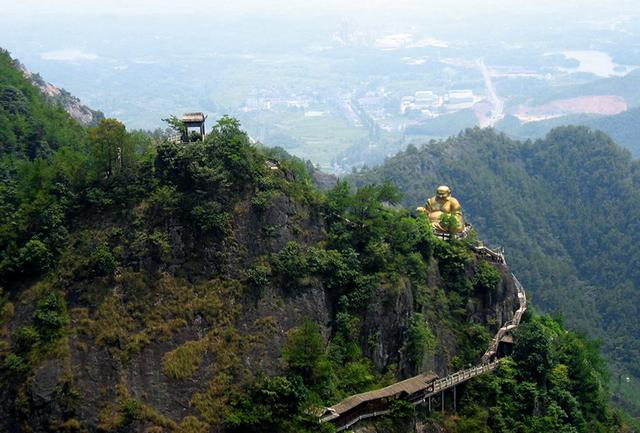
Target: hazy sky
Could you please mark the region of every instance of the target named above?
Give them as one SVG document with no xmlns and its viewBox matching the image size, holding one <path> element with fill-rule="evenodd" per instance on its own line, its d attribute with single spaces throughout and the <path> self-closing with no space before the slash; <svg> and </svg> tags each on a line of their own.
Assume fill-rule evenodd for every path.
<svg viewBox="0 0 640 433">
<path fill-rule="evenodd" d="M 463 11 L 468 14 L 476 11 L 527 14 L 556 12 L 565 13 L 575 12 L 579 14 L 608 12 L 612 15 L 627 13 L 640 10 L 637 0 L 619 0 L 610 2 L 570 0 L 540 0 L 536 1 L 526 0 L 449 0 L 445 1 L 431 0 L 355 0 L 350 1 L 338 0 L 238 0 L 231 1 L 201 0 L 178 1 L 174 0 L 45 0 L 0 0 L 0 9 L 5 17 L 9 15 L 27 17 L 37 15 L 103 14 L 108 13 L 127 15 L 134 15 L 154 13 L 163 14 L 171 14 L 202 11 L 209 14 L 218 13 L 274 12 L 278 14 L 349 14 L 367 12 L 381 15 L 399 13 L 413 13 L 436 14 L 440 11 Z"/>
</svg>

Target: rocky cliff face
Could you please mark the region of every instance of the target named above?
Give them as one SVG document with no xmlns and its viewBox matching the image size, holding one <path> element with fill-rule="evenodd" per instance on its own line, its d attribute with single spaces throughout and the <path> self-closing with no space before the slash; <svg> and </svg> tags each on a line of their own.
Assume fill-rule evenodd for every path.
<svg viewBox="0 0 640 433">
<path fill-rule="evenodd" d="M 111 186 L 121 192 L 103 190 L 75 215 L 65 232 L 67 246 L 53 269 L 42 278 L 19 278 L 2 300 L 3 387 L 0 391 L 0 431 L 37 432 L 59 431 L 186 432 L 224 431 L 228 409 L 258 377 L 287 374 L 282 350 L 293 331 L 309 320 L 316 325 L 334 364 L 327 365 L 345 376 L 339 356 L 360 374 L 360 381 L 331 391 L 334 399 L 363 387 L 407 377 L 428 369 L 442 375 L 478 360 L 492 334 L 516 310 L 517 294 L 508 270 L 476 255 L 468 243 L 435 240 L 426 221 L 412 218 L 402 210 L 383 206 L 383 190 L 365 190 L 355 196 L 343 189 L 323 195 L 284 162 L 277 170 L 258 168 L 254 187 L 228 181 L 243 172 L 231 172 L 224 182 L 202 155 L 220 150 L 220 144 L 195 144 L 190 147 L 170 144 L 158 150 L 155 172 L 159 179 L 171 172 L 167 186 L 149 181 L 149 188 L 119 180 Z"/>
<path fill-rule="evenodd" d="M 432 421 L 428 421 L 414 420 L 415 421 L 405 423 L 402 430 L 407 433 L 447 433 L 447 430 L 440 425 Z M 369 423 L 362 423 L 353 428 L 352 433 L 390 433 L 396 430 L 388 425 L 383 425 L 380 423 L 371 422 Z"/>
<path fill-rule="evenodd" d="M 148 431 L 150 425 L 170 431 L 176 430 L 182 421 L 209 409 L 205 402 L 217 399 L 216 387 L 240 387 L 258 370 L 272 375 L 282 371 L 281 351 L 288 331 L 309 318 L 320 325 L 326 342 L 335 335 L 335 297 L 318 278 L 307 278 L 295 294 L 265 280 L 257 292 L 248 293 L 241 283 L 244 271 L 252 267 L 260 258 L 280 251 L 293 240 L 304 247 L 317 244 L 326 237 L 324 220 L 313 209 L 279 195 L 266 209 L 258 211 L 248 202 L 240 202 L 235 209 L 233 235 L 222 244 L 196 238 L 191 230 L 175 222 L 168 221 L 170 257 L 159 268 L 157 263 L 137 263 L 141 267 L 154 268 L 156 277 L 149 279 L 129 265 L 117 270 L 119 275 L 96 277 L 72 266 L 57 284 L 66 289 L 70 319 L 70 333 L 55 350 L 40 354 L 43 359 L 23 387 L 3 390 L 0 428 L 5 431 L 78 431 Z M 512 315 L 517 303 L 515 286 L 506 267 L 496 265 L 501 280 L 490 290 L 474 290 L 462 309 L 446 301 L 447 282 L 442 274 L 443 260 L 433 258 L 425 271 L 426 284 L 419 287 L 404 276 L 393 285 L 381 284 L 376 287 L 359 326 L 363 352 L 381 373 L 396 365 L 399 377 L 412 374 L 406 355 L 406 334 L 413 314 L 420 311 L 437 339 L 435 347 L 424 355 L 421 368 L 445 375 L 457 366 L 463 345 L 478 344 L 478 354 L 484 350 L 484 340 L 470 343 L 459 322 L 476 324 L 491 333 Z M 19 297 L 10 327 L 13 331 L 33 317 L 37 287 L 32 287 Z M 77 236 L 76 247 L 85 249 L 86 236 L 96 228 L 117 227 L 116 221 L 98 217 Z M 147 416 L 121 423 L 126 405 L 138 405 Z M 472 281 L 479 258 L 472 255 L 463 272 Z M 116 244 L 134 233 L 125 225 L 112 234 Z M 225 260 L 220 260 L 221 249 L 225 250 Z"/>
<path fill-rule="evenodd" d="M 94 126 L 98 124 L 100 120 L 104 118 L 104 113 L 94 110 L 81 103 L 80 99 L 74 96 L 64 89 L 59 88 L 50 83 L 45 81 L 39 74 L 35 74 L 30 71 L 20 63 L 18 65 L 23 74 L 34 86 L 38 88 L 45 97 L 51 104 L 56 105 L 60 104 L 70 116 L 83 125 L 88 126 Z"/>
<path fill-rule="evenodd" d="M 469 298 L 463 311 L 436 303 L 428 303 L 417 311 L 422 313 L 433 330 L 437 341 L 435 349 L 428 352 L 423 359 L 422 371 L 433 371 L 440 376 L 444 376 L 456 370 L 455 359 L 459 356 L 466 337 L 457 332 L 455 324 L 461 320 L 485 327 L 493 333 L 505 322 L 511 319 L 518 306 L 517 289 L 507 266 L 495 264 L 496 269 L 500 272 L 500 279 L 492 291 L 478 291 Z M 416 310 L 415 296 L 427 296 L 434 300 L 446 290 L 446 283 L 439 271 L 437 261 L 434 260 L 428 270 L 428 293 L 417 293 L 411 283 L 407 282 L 398 286 L 394 295 L 390 297 L 386 288 L 380 287 L 375 297 L 377 301 L 371 304 L 367 312 L 363 331 L 365 339 L 369 343 L 366 349 L 367 356 L 374 361 L 377 368 L 382 370 L 390 364 L 396 364 L 405 369 L 405 377 L 411 376 L 411 372 L 406 367 L 403 352 L 404 335 L 409 325 L 409 319 Z M 487 347 L 482 345 L 486 341 L 479 338 L 471 344 L 477 345 L 477 349 L 483 352 Z M 469 265 L 466 270 L 470 278 L 473 278 L 473 266 Z"/>
</svg>

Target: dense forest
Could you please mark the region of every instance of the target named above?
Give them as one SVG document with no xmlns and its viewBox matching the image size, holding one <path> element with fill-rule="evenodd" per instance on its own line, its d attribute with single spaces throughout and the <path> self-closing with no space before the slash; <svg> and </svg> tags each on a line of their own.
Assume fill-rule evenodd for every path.
<svg viewBox="0 0 640 433">
<path fill-rule="evenodd" d="M 601 130 L 613 139 L 615 143 L 629 150 L 635 158 L 640 157 L 640 138 L 636 126 L 640 120 L 640 108 L 636 107 L 616 115 L 605 116 L 589 115 L 569 115 L 543 121 L 522 123 L 515 117 L 508 116 L 496 125 L 496 129 L 514 137 L 535 139 L 542 137 L 553 128 L 564 125 L 573 125 L 586 126 L 595 130 Z"/>
<path fill-rule="evenodd" d="M 541 121 L 523 123 L 513 115 L 508 115 L 494 126 L 496 130 L 504 133 L 511 138 L 519 140 L 536 139 L 542 138 L 553 128 L 566 125 L 585 126 L 595 130 L 603 131 L 618 145 L 630 151 L 634 158 L 640 157 L 640 136 L 636 126 L 640 121 L 640 107 L 634 107 L 616 115 L 602 115 L 580 114 L 568 115 Z M 477 123 L 477 119 L 471 110 L 463 110 L 456 113 L 445 115 L 413 125 L 407 126 L 402 140 L 393 141 L 387 138 L 374 145 L 365 146 L 355 145 L 344 151 L 335 159 L 336 164 L 347 167 L 367 165 L 372 166 L 380 164 L 384 158 L 397 153 L 405 149 L 408 143 L 418 145 L 432 139 L 456 135 L 460 131 Z"/>
<path fill-rule="evenodd" d="M 430 368 L 445 373 L 476 362 L 496 328 L 513 312 L 508 270 L 473 254 L 474 239 L 445 241 L 435 238 L 427 221 L 394 204 L 400 199 L 391 184 L 367 185 L 353 191 L 343 181 L 325 194 L 314 186 L 307 165 L 279 150 L 255 147 L 235 119 L 226 117 L 218 120 L 205 140 L 186 144 L 155 140 L 141 132 L 130 132 L 116 119 L 104 119 L 94 128 L 81 128 L 58 107 L 51 107 L 21 75 L 7 53 L 0 53 L 0 430 L 18 432 L 143 431 L 147 433 L 264 432 L 333 431 L 330 424 L 317 424 L 317 409 L 357 392 L 373 389 Z M 417 419 L 449 432 L 619 432 L 627 428 L 621 414 L 609 408 L 606 372 L 596 344 L 566 331 L 556 319 L 530 314 L 516 334 L 513 356 L 503 362 L 497 372 L 462 389 L 463 408 L 460 413 L 426 414 L 400 401 L 379 426 L 384 432 L 410 432 Z M 480 406 L 480 395 L 493 396 Z M 621 269 L 612 263 L 610 273 Z"/>
<path fill-rule="evenodd" d="M 404 195 L 403 203 L 409 206 L 421 205 L 438 184 L 450 184 L 468 218 L 487 242 L 504 246 L 516 273 L 533 295 L 534 303 L 546 310 L 561 313 L 568 325 L 599 339 L 617 374 L 633 374 L 635 383 L 640 376 L 640 324 L 638 310 L 640 303 L 640 245 L 638 231 L 640 212 L 640 164 L 602 132 L 592 131 L 585 127 L 561 127 L 551 131 L 543 140 L 519 142 L 491 130 L 471 129 L 447 140 L 431 142 L 419 148 L 413 147 L 386 161 L 383 166 L 355 174 L 351 180 L 358 185 L 385 180 L 391 181 Z M 637 390 L 629 389 L 626 403 L 638 413 Z"/>
</svg>

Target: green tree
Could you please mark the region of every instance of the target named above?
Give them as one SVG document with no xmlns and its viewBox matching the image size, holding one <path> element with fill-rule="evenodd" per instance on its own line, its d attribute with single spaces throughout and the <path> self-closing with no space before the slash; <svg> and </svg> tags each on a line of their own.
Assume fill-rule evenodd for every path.
<svg viewBox="0 0 640 433">
<path fill-rule="evenodd" d="M 457 232 L 459 228 L 458 226 L 459 224 L 457 219 L 455 215 L 450 215 L 442 213 L 444 214 L 441 215 L 440 222 L 441 226 L 449 233 L 453 233 Z"/>
<path fill-rule="evenodd" d="M 240 397 L 231 404 L 231 407 L 224 419 L 225 431 L 232 433 L 247 433 L 296 432 L 300 431 L 297 422 L 301 416 L 302 408 L 308 396 L 308 392 L 300 380 L 294 377 L 290 378 L 278 376 L 272 377 L 259 376 Z"/>
<path fill-rule="evenodd" d="M 496 287 L 502 277 L 496 268 L 486 261 L 482 260 L 477 265 L 472 281 L 475 289 L 484 292 L 495 292 Z"/>
<path fill-rule="evenodd" d="M 97 127 L 91 129 L 89 134 L 92 152 L 96 162 L 100 176 L 108 178 L 123 171 L 131 165 L 133 161 L 133 146 L 127 134 L 124 124 L 115 119 L 102 119 Z"/>
<path fill-rule="evenodd" d="M 435 337 L 429 328 L 424 317 L 421 313 L 415 313 L 411 316 L 407 332 L 405 342 L 405 353 L 411 369 L 413 373 L 418 373 L 421 369 L 423 360 L 428 350 L 435 349 Z"/>
<path fill-rule="evenodd" d="M 228 116 L 224 116 L 215 124 L 211 132 L 205 139 L 207 153 L 212 160 L 221 161 L 228 172 L 229 177 L 237 183 L 245 183 L 255 179 L 260 172 L 264 170 L 264 163 L 257 156 L 256 148 L 251 143 L 247 134 L 240 127 L 240 122 L 236 119 Z"/>
<path fill-rule="evenodd" d="M 61 336 L 64 328 L 69 322 L 66 306 L 66 302 L 62 296 L 54 292 L 51 292 L 38 302 L 33 318 L 35 327 L 42 341 L 51 341 Z"/>
<path fill-rule="evenodd" d="M 168 118 L 160 119 L 164 122 L 168 124 L 169 129 L 173 131 L 179 135 L 182 141 L 187 141 L 187 128 L 184 122 L 175 115 L 170 115 Z"/>
<path fill-rule="evenodd" d="M 549 331 L 538 321 L 534 321 L 521 324 L 514 332 L 514 349 L 513 358 L 521 367 L 525 371 L 529 373 L 531 378 L 541 383 L 545 380 L 554 362 L 554 352 L 551 337 Z"/>
<path fill-rule="evenodd" d="M 293 329 L 288 333 L 286 342 L 283 348 L 283 354 L 288 370 L 292 373 L 301 377 L 307 387 L 313 391 L 321 395 L 330 395 L 333 387 L 332 381 L 333 375 L 330 364 L 325 351 L 325 343 L 318 325 L 312 321 L 307 319 L 301 326 Z"/>
</svg>

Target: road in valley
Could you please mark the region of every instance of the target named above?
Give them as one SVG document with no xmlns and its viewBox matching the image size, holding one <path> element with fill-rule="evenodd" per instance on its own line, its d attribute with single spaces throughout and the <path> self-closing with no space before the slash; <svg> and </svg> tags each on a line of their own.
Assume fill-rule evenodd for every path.
<svg viewBox="0 0 640 433">
<path fill-rule="evenodd" d="M 504 117 L 504 101 L 499 98 L 495 90 L 495 88 L 492 82 L 491 75 L 485 64 L 483 59 L 479 59 L 475 62 L 481 70 L 484 78 L 486 90 L 489 102 L 492 104 L 492 109 L 489 118 L 485 119 L 483 123 L 482 121 L 480 127 L 492 127 Z"/>
</svg>

